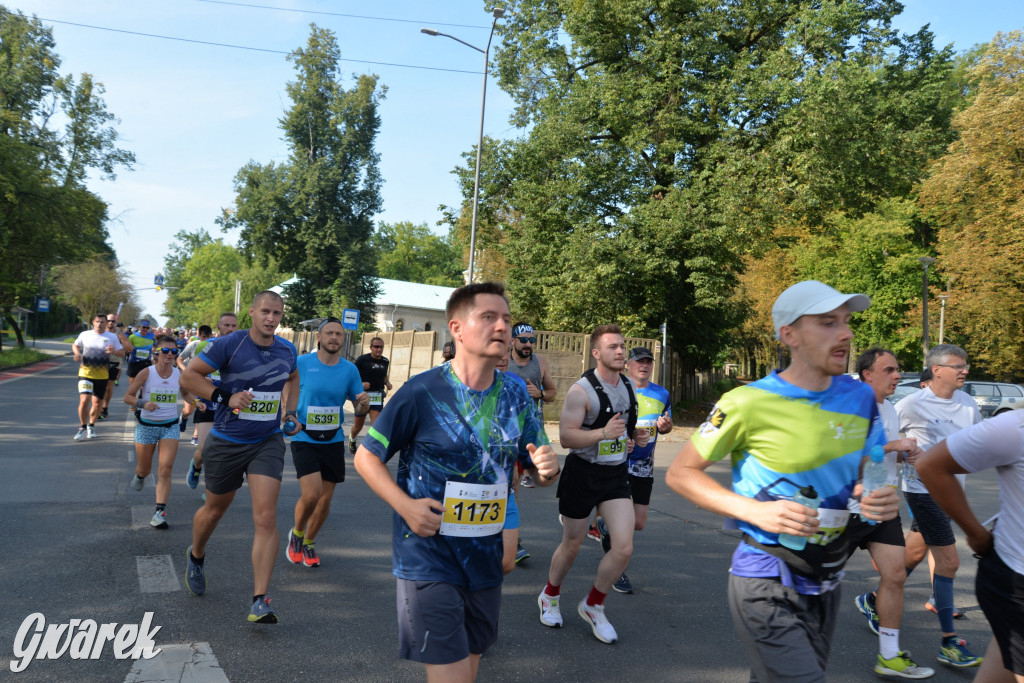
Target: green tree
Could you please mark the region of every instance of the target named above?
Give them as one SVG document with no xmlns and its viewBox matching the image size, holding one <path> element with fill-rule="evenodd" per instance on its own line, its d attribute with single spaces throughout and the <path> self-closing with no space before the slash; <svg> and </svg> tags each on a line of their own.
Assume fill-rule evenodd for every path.
<svg viewBox="0 0 1024 683">
<path fill-rule="evenodd" d="M 513 302 L 544 326 L 579 330 L 614 319 L 634 333 L 650 333 L 666 318 L 674 344 L 693 365 L 713 363 L 733 341 L 733 331 L 745 313 L 732 296 L 746 254 L 756 258 L 775 243 L 780 226 L 819 226 L 837 210 L 854 217 L 870 210 L 882 199 L 910 192 L 925 163 L 949 141 L 951 50 L 935 50 L 928 31 L 902 37 L 888 26 L 899 5 L 888 0 L 853 0 L 825 5 L 816 2 L 698 3 L 595 0 L 587 3 L 518 0 L 509 4 L 496 63 L 501 85 L 518 103 L 513 122 L 524 130 L 523 138 L 495 149 L 486 181 L 484 219 L 511 233 L 498 247 L 506 257 Z"/>
<path fill-rule="evenodd" d="M 372 248 L 373 216 L 381 209 L 380 178 L 374 142 L 381 123 L 377 108 L 385 93 L 374 76 L 360 75 L 351 89 L 345 89 L 338 77 L 339 48 L 333 32 L 313 26 L 306 46 L 290 54 L 297 76 L 285 86 L 293 105 L 279 122 L 291 152 L 287 163 L 249 163 L 238 172 L 235 181 L 237 212 L 223 216 L 224 227 L 241 227 L 241 251 L 263 264 L 272 256 L 283 270 L 296 273 L 301 282 L 285 291 L 288 304 L 286 320 L 293 321 L 339 311 L 344 307 L 359 308 L 365 317 L 372 317 L 377 289 Z"/>
<path fill-rule="evenodd" d="M 102 86 L 86 73 L 79 80 L 59 74 L 60 58 L 56 53 L 51 31 L 36 20 L 0 7 L 0 310 L 15 330 L 20 344 L 25 342 L 10 309 L 17 304 L 27 306 L 35 293 L 43 293 L 50 266 L 76 262 L 94 256 L 112 259 L 113 253 L 106 241 L 107 206 L 104 201 L 85 187 L 86 176 L 92 171 L 112 180 L 118 167 L 130 167 L 135 160 L 131 153 L 116 147 L 118 135 L 111 124 L 117 120 L 105 109 Z"/>
<path fill-rule="evenodd" d="M 960 138 L 949 146 L 948 153 L 936 162 L 921 187 L 920 203 L 939 227 L 937 251 L 942 275 L 954 282 L 947 305 L 946 335 L 969 351 L 972 364 L 981 371 L 1001 379 L 1024 378 L 1024 199 L 1021 180 L 1024 170 L 1024 31 L 997 34 L 969 72 L 976 89 L 971 104 L 957 114 L 953 122 Z"/>
<path fill-rule="evenodd" d="M 462 284 L 462 269 L 459 251 L 448 240 L 432 233 L 426 224 L 415 225 L 409 222 L 401 222 L 393 224 L 381 223 L 370 242 L 376 254 L 378 275 L 383 278 L 443 286 L 457 286 Z"/>
<path fill-rule="evenodd" d="M 134 288 L 131 283 L 131 276 L 111 260 L 91 259 L 80 263 L 57 266 L 53 271 L 54 284 L 62 300 L 77 309 L 83 321 L 89 322 L 92 316 L 98 313 L 108 314 L 116 311 L 119 304 L 124 303 L 129 310 L 123 313 L 128 317 L 132 311 L 141 311 Z"/>
</svg>

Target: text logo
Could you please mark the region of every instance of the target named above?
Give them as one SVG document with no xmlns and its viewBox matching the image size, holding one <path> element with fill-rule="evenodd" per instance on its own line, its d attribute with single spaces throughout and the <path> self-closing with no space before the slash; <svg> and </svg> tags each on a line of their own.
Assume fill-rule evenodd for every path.
<svg viewBox="0 0 1024 683">
<path fill-rule="evenodd" d="M 14 644 L 15 659 L 10 662 L 11 671 L 17 673 L 25 670 L 33 659 L 58 659 L 66 654 L 72 659 L 99 659 L 108 641 L 112 644 L 115 659 L 151 659 L 161 652 L 152 639 L 162 627 L 151 628 L 153 612 L 145 612 L 141 625 L 124 624 L 119 627 L 117 623 L 98 624 L 92 619 L 71 619 L 68 623 L 47 625 L 43 613 L 34 613 L 25 618 L 17 632 Z"/>
</svg>

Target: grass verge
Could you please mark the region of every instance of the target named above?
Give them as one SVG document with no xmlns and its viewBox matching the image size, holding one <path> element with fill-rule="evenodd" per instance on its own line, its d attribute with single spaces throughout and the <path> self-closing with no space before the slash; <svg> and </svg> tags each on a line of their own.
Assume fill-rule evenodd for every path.
<svg viewBox="0 0 1024 683">
<path fill-rule="evenodd" d="M 49 355 L 33 349 L 27 348 L 12 348 L 14 349 L 0 351 L 0 368 L 7 368 L 25 365 L 50 358 Z"/>
</svg>

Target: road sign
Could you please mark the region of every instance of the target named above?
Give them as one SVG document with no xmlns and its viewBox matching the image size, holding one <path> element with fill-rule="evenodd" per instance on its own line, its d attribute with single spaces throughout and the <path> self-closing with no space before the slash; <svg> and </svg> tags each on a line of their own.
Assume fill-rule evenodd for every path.
<svg viewBox="0 0 1024 683">
<path fill-rule="evenodd" d="M 158 286 L 162 286 L 164 283 L 164 278 L 162 275 L 158 274 L 154 276 L 154 285 Z"/>
<path fill-rule="evenodd" d="M 344 329 L 353 331 L 358 329 L 358 325 L 360 313 L 359 309 L 343 309 L 342 324 Z"/>
<path fill-rule="evenodd" d="M 49 312 L 50 308 L 50 300 L 45 297 L 39 297 L 37 301 L 36 312 Z"/>
</svg>

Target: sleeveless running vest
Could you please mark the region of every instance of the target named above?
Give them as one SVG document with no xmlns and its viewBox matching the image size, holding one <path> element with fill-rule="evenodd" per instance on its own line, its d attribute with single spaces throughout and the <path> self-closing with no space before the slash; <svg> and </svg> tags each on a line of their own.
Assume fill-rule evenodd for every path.
<svg viewBox="0 0 1024 683">
<path fill-rule="evenodd" d="M 516 363 L 514 359 L 510 358 L 508 368 L 508 372 L 518 376 L 524 380 L 529 380 L 533 385 L 539 389 L 543 390 L 542 377 L 542 373 L 539 362 L 536 356 L 532 354 L 529 361 L 525 366 L 521 366 Z M 543 404 L 543 398 L 535 400 L 538 410 L 542 410 Z"/>
<path fill-rule="evenodd" d="M 626 376 L 620 373 L 618 383 L 614 385 L 604 382 L 591 368 L 575 383 L 582 387 L 587 394 L 590 407 L 585 416 L 582 427 L 586 430 L 601 430 L 617 412 L 627 421 L 627 435 L 620 440 L 608 439 L 583 449 L 573 449 L 569 451 L 588 462 L 609 465 L 621 464 L 627 460 L 626 440 L 635 429 L 637 417 L 637 403 L 631 382 Z"/>
<path fill-rule="evenodd" d="M 148 377 L 142 388 L 142 398 L 147 402 L 154 402 L 158 407 L 156 411 L 142 410 L 136 410 L 136 416 L 140 423 L 147 425 L 168 425 L 178 420 L 177 404 L 180 393 L 180 370 L 176 367 L 172 367 L 172 374 L 166 379 L 160 377 L 154 366 L 150 366 L 148 373 Z"/>
</svg>

